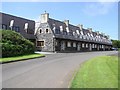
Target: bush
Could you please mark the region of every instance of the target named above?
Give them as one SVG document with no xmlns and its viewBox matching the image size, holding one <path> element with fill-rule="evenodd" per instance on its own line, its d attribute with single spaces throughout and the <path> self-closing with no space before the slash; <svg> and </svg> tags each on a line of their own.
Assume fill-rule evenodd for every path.
<svg viewBox="0 0 120 90">
<path fill-rule="evenodd" d="M 2 38 L 0 42 L 0 43 L 2 46 L 2 57 L 9 57 L 22 55 L 35 53 L 34 52 L 34 44 L 28 40 L 23 37 L 23 36 L 18 33 L 14 31 L 8 30 L 0 30 L 1 35 L 2 33 Z"/>
</svg>

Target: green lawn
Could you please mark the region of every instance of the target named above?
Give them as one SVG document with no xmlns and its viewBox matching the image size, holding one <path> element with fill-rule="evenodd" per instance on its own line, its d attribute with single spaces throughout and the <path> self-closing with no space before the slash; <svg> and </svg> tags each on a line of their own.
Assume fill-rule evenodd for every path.
<svg viewBox="0 0 120 90">
<path fill-rule="evenodd" d="M 0 58 L 0 62 L 7 62 L 20 60 L 28 59 L 33 58 L 46 56 L 42 54 L 30 54 L 28 55 L 18 56 L 14 57 L 2 58 Z"/>
<path fill-rule="evenodd" d="M 102 57 L 97 57 L 90 60 L 81 65 L 81 67 L 78 71 L 71 84 L 71 88 L 118 88 L 118 57 L 116 56 L 100 56 Z"/>
</svg>

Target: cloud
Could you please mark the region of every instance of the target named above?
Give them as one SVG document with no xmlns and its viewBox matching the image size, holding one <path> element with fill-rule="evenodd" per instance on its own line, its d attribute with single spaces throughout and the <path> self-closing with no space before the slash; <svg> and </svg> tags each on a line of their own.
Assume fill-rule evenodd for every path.
<svg viewBox="0 0 120 90">
<path fill-rule="evenodd" d="M 83 9 L 82 11 L 86 14 L 93 16 L 101 15 L 105 15 L 105 14 L 109 13 L 109 12 L 114 5 L 114 2 L 103 2 L 103 0 L 100 1 L 102 2 L 91 3 L 87 3 Z M 104 0 L 104 1 L 105 1 L 106 0 Z"/>
</svg>

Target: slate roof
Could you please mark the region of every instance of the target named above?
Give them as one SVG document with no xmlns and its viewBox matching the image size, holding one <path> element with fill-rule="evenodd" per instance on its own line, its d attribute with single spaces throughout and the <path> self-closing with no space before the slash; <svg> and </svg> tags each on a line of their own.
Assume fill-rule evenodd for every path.
<svg viewBox="0 0 120 90">
<path fill-rule="evenodd" d="M 90 32 L 90 30 L 83 28 L 82 31 L 84 35 L 81 35 L 81 34 L 79 35 L 75 33 L 78 33 L 75 31 L 78 30 L 79 32 L 80 33 L 81 31 L 79 27 L 71 24 L 70 23 L 68 27 L 70 32 L 69 31 L 69 35 L 67 34 L 63 34 L 62 32 L 60 32 L 60 31 L 60 26 L 64 27 L 63 28 L 63 32 L 66 32 L 67 33 L 66 28 L 67 27 L 65 23 L 63 22 L 65 21 L 54 20 L 56 19 L 49 18 L 49 19 L 48 23 L 52 31 L 55 26 L 55 30 L 58 31 L 59 31 L 60 33 L 59 34 L 54 32 L 53 30 L 55 37 L 57 38 L 68 39 L 80 41 L 91 42 L 105 44 L 111 45 L 112 44 L 110 40 L 107 39 L 105 35 L 104 37 L 102 34 L 99 34 L 100 39 L 99 37 L 100 40 L 101 38 L 101 41 L 96 39 L 97 33 L 98 32 L 92 32 L 94 31 Z M 89 36 L 91 37 L 88 36 L 88 32 L 89 34 L 93 34 L 93 37 Z M 106 40 L 106 41 L 102 39 L 103 37 L 106 38 Z M 83 37 L 82 38 L 78 38 L 80 37 L 80 35 Z M 95 38 L 93 39 L 95 40 L 91 39 L 89 38 Z M 74 32 L 75 34 L 76 35 L 73 35 Z"/>
</svg>

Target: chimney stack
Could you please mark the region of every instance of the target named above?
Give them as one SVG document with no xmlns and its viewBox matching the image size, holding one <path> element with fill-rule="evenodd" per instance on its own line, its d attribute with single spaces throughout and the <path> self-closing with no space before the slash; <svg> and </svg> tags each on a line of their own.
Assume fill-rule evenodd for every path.
<svg viewBox="0 0 120 90">
<path fill-rule="evenodd" d="M 89 32 L 92 32 L 92 28 L 88 28 Z"/>
<path fill-rule="evenodd" d="M 69 26 L 69 20 L 64 20 L 64 23 L 67 25 L 65 26 Z"/>
<path fill-rule="evenodd" d="M 42 14 L 41 15 L 41 23 L 47 23 L 49 19 L 49 13 L 44 12 L 46 13 Z"/>
<path fill-rule="evenodd" d="M 83 25 L 81 24 L 76 25 L 80 28 L 81 31 L 83 29 Z"/>
</svg>

